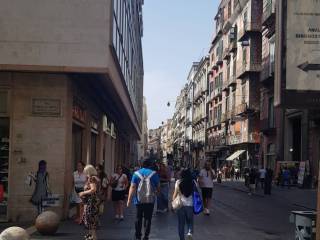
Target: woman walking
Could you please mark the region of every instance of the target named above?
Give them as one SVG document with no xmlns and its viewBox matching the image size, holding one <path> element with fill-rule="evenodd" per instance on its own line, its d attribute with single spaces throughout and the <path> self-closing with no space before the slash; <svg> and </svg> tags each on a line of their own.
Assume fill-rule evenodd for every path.
<svg viewBox="0 0 320 240">
<path fill-rule="evenodd" d="M 212 199 L 213 187 L 213 181 L 215 177 L 215 173 L 211 166 L 211 162 L 210 161 L 206 161 L 204 168 L 200 171 L 199 179 L 198 181 L 201 188 L 203 201 L 204 207 L 204 211 L 202 212 L 206 215 L 210 215 L 210 208 Z"/>
<path fill-rule="evenodd" d="M 97 238 L 96 232 L 98 221 L 98 213 L 99 215 L 98 207 L 98 203 L 97 190 L 99 182 L 96 169 L 91 165 L 87 165 L 84 169 L 84 173 L 87 177 L 87 181 L 84 187 L 84 191 L 79 193 L 80 198 L 81 197 L 84 204 L 84 210 L 83 219 L 82 219 L 85 226 L 88 231 L 88 233 L 85 237 L 86 240 L 96 240 Z"/>
<path fill-rule="evenodd" d="M 192 175 L 189 169 L 181 171 L 181 179 L 176 181 L 174 193 L 172 199 L 176 199 L 178 197 L 182 198 L 181 199 L 182 207 L 177 211 L 178 219 L 178 231 L 180 239 L 181 240 L 185 240 L 185 225 L 187 225 L 187 238 L 188 240 L 192 240 L 193 228 L 193 200 L 194 182 L 192 176 Z"/>
<path fill-rule="evenodd" d="M 124 203 L 126 192 L 126 190 L 128 186 L 128 180 L 127 176 L 123 172 L 123 170 L 121 166 L 117 166 L 116 171 L 113 175 L 111 179 L 112 195 L 112 200 L 114 203 L 115 215 L 115 219 L 118 220 L 123 220 L 124 218 Z"/>
<path fill-rule="evenodd" d="M 77 169 L 73 174 L 73 179 L 75 195 L 73 200 L 74 202 L 77 206 L 77 214 L 75 219 L 76 223 L 81 224 L 81 220 L 82 220 L 84 206 L 82 201 L 78 194 L 84 191 L 84 187 L 86 183 L 87 179 L 87 177 L 84 171 L 85 164 L 81 161 L 77 163 Z"/>
</svg>

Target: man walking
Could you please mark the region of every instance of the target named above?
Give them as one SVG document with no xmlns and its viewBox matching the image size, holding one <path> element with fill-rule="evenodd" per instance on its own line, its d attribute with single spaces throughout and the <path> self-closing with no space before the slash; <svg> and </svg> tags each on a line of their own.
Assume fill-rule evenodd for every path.
<svg viewBox="0 0 320 240">
<path fill-rule="evenodd" d="M 264 189 L 265 180 L 266 174 L 266 170 L 263 166 L 259 171 L 259 180 L 261 185 L 261 189 Z"/>
<path fill-rule="evenodd" d="M 153 212 L 154 207 L 154 203 L 156 199 L 156 193 L 160 191 L 160 182 L 158 174 L 152 170 L 153 165 L 152 161 L 148 159 L 143 162 L 143 168 L 137 171 L 133 174 L 130 188 L 129 193 L 127 205 L 129 207 L 131 202 L 134 196 L 134 202 L 137 209 L 135 227 L 135 240 L 142 240 L 142 230 L 143 220 L 144 218 L 145 232 L 143 240 L 148 240 L 151 228 L 151 223 Z"/>
</svg>

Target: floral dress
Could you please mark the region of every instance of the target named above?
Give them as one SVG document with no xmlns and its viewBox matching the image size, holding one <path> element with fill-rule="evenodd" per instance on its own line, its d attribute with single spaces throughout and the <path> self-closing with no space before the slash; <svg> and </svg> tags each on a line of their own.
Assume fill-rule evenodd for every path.
<svg viewBox="0 0 320 240">
<path fill-rule="evenodd" d="M 83 200 L 84 206 L 83 222 L 85 227 L 90 230 L 96 229 L 97 228 L 99 211 L 98 206 L 99 201 L 98 198 L 97 193 L 95 193 L 88 195 L 84 196 Z M 84 189 L 85 191 L 90 190 L 90 184 L 92 183 L 97 185 L 97 180 L 93 177 L 89 178 L 89 182 L 85 185 Z"/>
</svg>

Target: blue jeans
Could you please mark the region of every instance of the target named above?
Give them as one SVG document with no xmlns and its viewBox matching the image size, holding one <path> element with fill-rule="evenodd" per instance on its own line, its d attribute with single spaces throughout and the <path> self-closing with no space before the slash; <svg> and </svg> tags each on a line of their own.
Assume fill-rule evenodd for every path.
<svg viewBox="0 0 320 240">
<path fill-rule="evenodd" d="M 160 192 L 158 196 L 157 197 L 157 209 L 159 210 L 163 210 L 168 209 L 168 204 L 169 188 L 169 184 L 167 183 L 163 184 L 163 182 L 160 187 Z"/>
<path fill-rule="evenodd" d="M 178 228 L 180 240 L 185 240 L 185 223 L 187 226 L 187 232 L 193 233 L 193 207 L 190 207 L 184 206 L 177 211 L 178 219 Z"/>
</svg>

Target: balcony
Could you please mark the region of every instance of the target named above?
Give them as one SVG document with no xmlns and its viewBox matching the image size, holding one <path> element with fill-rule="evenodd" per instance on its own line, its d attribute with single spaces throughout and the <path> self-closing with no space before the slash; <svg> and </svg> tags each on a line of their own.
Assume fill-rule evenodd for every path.
<svg viewBox="0 0 320 240">
<path fill-rule="evenodd" d="M 228 46 L 227 48 L 224 49 L 223 54 L 223 60 L 229 60 L 231 57 L 230 51 Z"/>
<path fill-rule="evenodd" d="M 239 42 L 243 42 L 243 41 L 247 40 L 247 39 L 250 34 L 254 34 L 257 33 L 261 34 L 261 24 L 257 22 L 251 21 L 253 22 L 244 22 L 243 24 L 243 28 L 241 28 L 239 29 L 238 40 Z"/>
<path fill-rule="evenodd" d="M 208 122 L 207 129 L 210 129 L 214 127 L 214 122 L 215 121 L 211 120 Z"/>
<path fill-rule="evenodd" d="M 274 61 L 272 62 L 268 62 L 262 66 L 262 70 L 260 76 L 260 82 L 266 85 L 273 83 L 274 76 L 275 70 L 275 63 Z"/>
<path fill-rule="evenodd" d="M 214 92 L 214 97 L 213 98 L 214 100 L 222 96 L 222 87 L 219 87 L 215 89 Z"/>
<path fill-rule="evenodd" d="M 263 134 L 268 136 L 269 135 L 274 135 L 276 133 L 276 129 L 274 124 L 275 123 L 269 120 L 271 119 L 267 118 L 264 118 L 266 119 L 261 119 L 260 122 L 260 129 Z"/>
<path fill-rule="evenodd" d="M 214 126 L 218 126 L 221 125 L 221 117 L 219 118 L 214 119 Z"/>
<path fill-rule="evenodd" d="M 222 91 L 227 91 L 225 92 L 229 91 L 229 79 L 227 79 L 227 80 L 223 82 Z"/>
<path fill-rule="evenodd" d="M 232 119 L 230 120 L 234 119 L 235 115 L 235 109 L 228 111 L 227 114 L 227 120 Z"/>
<path fill-rule="evenodd" d="M 230 87 L 234 87 L 237 83 L 236 79 L 237 80 L 235 73 L 234 75 L 230 77 L 228 86 Z"/>
<path fill-rule="evenodd" d="M 231 42 L 230 40 L 229 47 L 228 48 L 230 53 L 234 53 L 237 49 L 237 41 L 236 40 L 232 40 Z"/>
<path fill-rule="evenodd" d="M 263 0 L 266 2 L 263 9 L 262 24 L 265 28 L 266 27 L 273 25 L 275 23 L 276 7 L 275 9 L 276 1 L 274 0 Z"/>
<path fill-rule="evenodd" d="M 211 140 L 214 146 L 225 146 L 226 144 L 226 137 L 224 136 L 219 136 L 217 137 L 213 137 L 212 140 Z"/>
<path fill-rule="evenodd" d="M 216 59 L 216 65 L 217 67 L 222 65 L 223 63 L 223 57 L 222 56 L 223 54 L 222 53 L 218 55 Z"/>
<path fill-rule="evenodd" d="M 227 113 L 223 113 L 225 114 L 222 114 L 221 119 L 222 124 L 223 123 L 227 121 L 228 120 L 227 115 Z"/>
<path fill-rule="evenodd" d="M 236 115 L 243 116 L 248 114 L 251 113 L 255 112 L 255 110 L 249 107 L 247 103 L 242 103 L 236 107 Z"/>
<path fill-rule="evenodd" d="M 233 145 L 240 144 L 241 142 L 241 135 L 231 135 L 229 136 L 228 136 L 227 140 L 227 144 L 229 145 Z"/>
<path fill-rule="evenodd" d="M 248 75 L 249 74 L 255 74 L 260 72 L 262 67 L 261 64 L 261 62 L 253 62 L 253 61 L 248 63 L 244 62 L 241 64 L 242 65 L 238 67 L 237 72 L 237 78 L 242 79 Z"/>
</svg>

